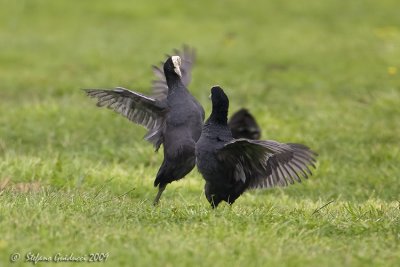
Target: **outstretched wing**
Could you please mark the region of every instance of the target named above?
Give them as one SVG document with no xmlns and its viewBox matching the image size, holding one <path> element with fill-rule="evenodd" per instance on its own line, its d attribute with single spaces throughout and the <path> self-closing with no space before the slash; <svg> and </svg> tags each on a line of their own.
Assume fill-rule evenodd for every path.
<svg viewBox="0 0 400 267">
<path fill-rule="evenodd" d="M 237 139 L 228 143 L 217 152 L 219 160 L 223 161 L 227 168 L 234 168 L 233 178 L 237 181 L 241 181 L 248 184 L 248 188 L 267 188 L 277 186 L 284 186 L 292 184 L 296 181 L 301 182 L 301 178 L 308 178 L 312 173 L 309 167 L 315 167 L 316 158 L 317 154 L 304 145 L 289 143 L 285 144 L 270 140 L 262 141 L 243 139 Z"/>
<path fill-rule="evenodd" d="M 155 146 L 157 151 L 162 142 L 162 129 L 164 122 L 164 115 L 167 109 L 166 103 L 120 87 L 108 90 L 106 89 L 84 89 L 88 96 L 93 98 L 97 98 L 97 106 L 110 108 L 119 113 L 133 122 L 143 126 L 149 131 L 145 138 Z"/>
<path fill-rule="evenodd" d="M 190 47 L 186 45 L 183 45 L 182 50 L 174 49 L 172 54 L 180 56 L 182 64 L 181 65 L 181 70 L 182 76 L 181 80 L 185 87 L 188 87 L 191 81 L 191 75 L 192 67 L 195 61 L 196 54 L 195 53 L 195 49 Z M 155 99 L 162 100 L 166 98 L 168 94 L 168 89 L 163 68 L 163 62 L 161 62 L 159 66 L 152 66 L 154 75 L 156 76 L 156 79 L 152 81 L 152 95 Z M 166 56 L 169 57 L 169 55 Z"/>
</svg>

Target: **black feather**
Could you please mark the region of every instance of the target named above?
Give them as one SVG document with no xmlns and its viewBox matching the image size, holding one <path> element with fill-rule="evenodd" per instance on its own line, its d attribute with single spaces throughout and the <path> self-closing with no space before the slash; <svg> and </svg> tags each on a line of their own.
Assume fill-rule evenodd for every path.
<svg viewBox="0 0 400 267">
<path fill-rule="evenodd" d="M 230 129 L 234 138 L 246 138 L 256 140 L 260 139 L 261 135 L 261 130 L 258 124 L 252 114 L 246 109 L 242 108 L 232 115 L 228 123 Z"/>
<path fill-rule="evenodd" d="M 278 186 L 286 186 L 296 182 L 301 182 L 301 177 L 306 178 L 312 174 L 309 167 L 315 167 L 316 158 L 317 154 L 304 145 L 291 143 L 285 144 L 270 140 L 253 140 L 242 138 L 238 139 L 234 139 L 226 121 L 229 101 L 222 89 L 219 87 L 212 87 L 212 97 L 213 107 L 211 115 L 204 125 L 202 133 L 200 138 L 196 145 L 197 166 L 206 181 L 205 190 L 206 197 L 213 207 L 216 207 L 221 201 L 225 201 L 231 204 L 245 191 L 252 188 L 268 188 Z"/>
<path fill-rule="evenodd" d="M 188 48 L 184 48 L 184 54 L 191 57 L 183 61 L 183 71 L 186 75 L 182 78 L 174 71 L 175 67 L 170 56 L 165 62 L 162 69 L 157 67 L 153 66 L 153 71 L 158 80 L 153 81 L 154 91 L 154 97 L 149 97 L 141 94 L 124 88 L 118 87 L 110 90 L 102 89 L 85 89 L 87 95 L 97 99 L 97 105 L 101 107 L 105 106 L 121 114 L 133 122 L 141 125 L 149 131 L 144 138 L 152 143 L 157 151 L 163 143 L 164 149 L 164 160 L 157 174 L 154 184 L 160 188 L 155 200 L 156 205 L 167 184 L 182 178 L 194 168 L 195 164 L 195 143 L 199 138 L 201 133 L 204 116 L 204 110 L 197 100 L 190 93 L 186 87 L 190 80 L 191 62 L 194 58 L 194 52 L 189 52 Z"/>
</svg>

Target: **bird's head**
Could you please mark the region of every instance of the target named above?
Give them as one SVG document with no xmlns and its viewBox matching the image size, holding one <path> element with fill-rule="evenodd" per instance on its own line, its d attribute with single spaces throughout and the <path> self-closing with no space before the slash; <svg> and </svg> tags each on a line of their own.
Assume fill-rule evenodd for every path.
<svg viewBox="0 0 400 267">
<path fill-rule="evenodd" d="M 227 110 L 229 106 L 229 100 L 227 96 L 224 92 L 222 88 L 219 86 L 213 86 L 211 89 L 211 98 L 213 106 L 214 107 L 225 107 Z"/>
<path fill-rule="evenodd" d="M 175 74 L 179 76 L 180 77 L 182 77 L 181 68 L 180 70 L 181 64 L 181 58 L 178 56 L 170 56 L 172 57 L 168 57 L 168 58 L 164 64 L 164 72 L 166 76 L 171 74 Z"/>
<path fill-rule="evenodd" d="M 213 86 L 211 89 L 212 110 L 212 112 L 211 116 L 212 120 L 225 124 L 227 123 L 227 117 L 229 105 L 229 100 L 227 96 L 224 92 L 222 88 L 218 86 Z"/>
</svg>

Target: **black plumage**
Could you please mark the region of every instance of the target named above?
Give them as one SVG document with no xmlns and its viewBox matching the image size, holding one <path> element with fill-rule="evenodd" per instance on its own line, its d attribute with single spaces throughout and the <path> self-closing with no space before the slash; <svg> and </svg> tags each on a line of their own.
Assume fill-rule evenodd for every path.
<svg viewBox="0 0 400 267">
<path fill-rule="evenodd" d="M 261 135 L 261 131 L 254 117 L 250 113 L 247 109 L 243 108 L 232 115 L 230 119 L 228 124 L 232 132 L 233 138 L 239 138 L 260 139 Z M 191 75 L 192 69 L 196 60 L 196 50 L 193 48 L 183 44 L 182 50 L 174 49 L 173 53 L 181 57 L 182 61 L 182 81 L 185 86 L 189 86 L 191 79 Z M 153 71 L 156 77 L 156 79 L 152 81 L 153 87 L 153 92 L 152 97 L 156 99 L 161 100 L 165 99 L 168 93 L 168 87 L 166 83 L 165 77 L 162 66 L 163 62 L 158 66 L 153 65 Z"/>
<path fill-rule="evenodd" d="M 191 73 L 193 65 L 196 59 L 196 53 L 194 49 L 184 44 L 181 50 L 175 49 L 174 48 L 173 53 L 181 58 L 181 80 L 184 86 L 188 87 L 191 81 Z M 161 62 L 160 66 L 152 65 L 153 72 L 156 78 L 156 79 L 152 81 L 152 97 L 159 100 L 166 100 L 168 93 L 168 87 L 165 76 L 163 66 L 165 62 Z M 167 58 L 171 56 L 167 55 Z"/>
<path fill-rule="evenodd" d="M 207 199 L 214 208 L 222 201 L 232 204 L 244 191 L 254 188 L 267 188 L 277 186 L 285 186 L 296 182 L 301 182 L 301 178 L 307 178 L 312 174 L 310 168 L 315 166 L 317 154 L 304 145 L 289 143 L 285 144 L 270 140 L 234 139 L 227 123 L 229 100 L 221 88 L 216 86 L 211 89 L 212 113 L 203 126 L 203 130 L 200 138 L 196 145 L 196 162 L 198 169 L 206 181 L 205 188 L 205 194 Z"/>
<path fill-rule="evenodd" d="M 97 106 L 105 106 L 116 111 L 135 123 L 142 125 L 149 131 L 144 138 L 152 143 L 157 151 L 162 144 L 164 148 L 164 160 L 157 174 L 153 185 L 159 188 L 154 204 L 157 204 L 168 183 L 181 179 L 193 169 L 195 165 L 195 143 L 199 138 L 201 133 L 204 116 L 204 111 L 202 107 L 199 103 L 190 93 L 183 82 L 187 78 L 182 73 L 190 73 L 187 68 L 191 65 L 182 64 L 180 56 L 172 56 L 167 59 L 163 66 L 162 72 L 165 76 L 165 86 L 167 86 L 167 93 L 165 97 L 148 97 L 138 93 L 119 87 L 111 90 L 97 89 L 85 89 L 88 95 L 98 99 Z"/>
<path fill-rule="evenodd" d="M 229 120 L 228 125 L 231 130 L 233 138 L 237 139 L 238 138 L 244 138 L 256 140 L 260 139 L 261 135 L 261 130 L 255 119 L 250 112 L 246 108 L 242 108 L 232 115 Z"/>
</svg>

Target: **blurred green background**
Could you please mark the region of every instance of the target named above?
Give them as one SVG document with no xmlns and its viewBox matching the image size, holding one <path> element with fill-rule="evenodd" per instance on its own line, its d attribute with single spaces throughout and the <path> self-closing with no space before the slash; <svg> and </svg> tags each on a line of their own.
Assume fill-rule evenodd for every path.
<svg viewBox="0 0 400 267">
<path fill-rule="evenodd" d="M 395 0 L 315 1 L 147 1 L 22 1 L 0 0 L 0 266 L 7 266 L 10 253 L 35 251 L 47 256 L 59 252 L 78 255 L 91 252 L 109 252 L 108 264 L 165 266 L 222 265 L 318 266 L 322 264 L 340 266 L 396 266 L 400 261 L 399 183 L 400 141 L 400 3 Z M 185 43 L 197 48 L 198 55 L 189 89 L 205 107 L 207 116 L 210 110 L 209 89 L 214 84 L 222 85 L 230 98 L 230 112 L 245 106 L 255 115 L 262 129 L 262 138 L 307 144 L 320 154 L 318 168 L 308 181 L 288 188 L 246 193 L 230 208 L 226 205 L 212 212 L 203 194 L 203 180 L 196 170 L 183 180 L 168 187 L 157 209 L 150 206 L 156 190 L 151 186 L 162 159 L 162 153 L 154 153 L 151 145 L 142 140 L 146 131 L 109 110 L 99 109 L 79 89 L 121 86 L 149 94 L 152 75 L 150 66 L 164 60 L 164 55 Z M 331 204 L 315 214 L 317 208 L 332 200 Z"/>
</svg>

